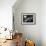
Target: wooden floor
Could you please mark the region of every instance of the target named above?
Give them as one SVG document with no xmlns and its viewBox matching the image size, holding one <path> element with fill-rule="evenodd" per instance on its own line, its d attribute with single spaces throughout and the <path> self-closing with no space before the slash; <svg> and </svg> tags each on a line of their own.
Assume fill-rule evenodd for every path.
<svg viewBox="0 0 46 46">
<path fill-rule="evenodd" d="M 6 40 L 6 42 L 5 42 L 1 45 L 0 46 L 16 46 L 15 43 L 15 39 L 11 40 Z"/>
</svg>

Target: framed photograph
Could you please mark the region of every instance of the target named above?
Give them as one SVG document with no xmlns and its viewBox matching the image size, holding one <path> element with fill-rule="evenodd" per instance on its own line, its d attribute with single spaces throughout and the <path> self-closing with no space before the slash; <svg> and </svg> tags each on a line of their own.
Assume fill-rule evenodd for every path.
<svg viewBox="0 0 46 46">
<path fill-rule="evenodd" d="M 21 16 L 22 14 L 21 19 L 21 23 L 24 24 L 32 24 L 30 25 L 36 24 L 36 13 L 22 13 Z"/>
</svg>

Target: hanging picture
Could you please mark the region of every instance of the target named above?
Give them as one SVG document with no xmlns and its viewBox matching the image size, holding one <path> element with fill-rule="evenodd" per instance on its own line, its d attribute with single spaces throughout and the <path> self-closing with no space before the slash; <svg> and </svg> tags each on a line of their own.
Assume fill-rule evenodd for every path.
<svg viewBox="0 0 46 46">
<path fill-rule="evenodd" d="M 36 24 L 36 13 L 22 13 L 21 16 L 22 14 L 21 19 L 21 23 L 24 24 L 32 24 L 30 25 Z"/>
</svg>

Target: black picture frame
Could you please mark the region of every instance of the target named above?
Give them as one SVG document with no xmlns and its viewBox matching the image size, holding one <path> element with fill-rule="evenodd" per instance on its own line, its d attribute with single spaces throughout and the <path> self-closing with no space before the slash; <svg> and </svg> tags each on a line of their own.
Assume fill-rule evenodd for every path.
<svg viewBox="0 0 46 46">
<path fill-rule="evenodd" d="M 21 24 L 28 24 L 32 25 L 36 24 L 36 13 L 21 13 Z"/>
</svg>

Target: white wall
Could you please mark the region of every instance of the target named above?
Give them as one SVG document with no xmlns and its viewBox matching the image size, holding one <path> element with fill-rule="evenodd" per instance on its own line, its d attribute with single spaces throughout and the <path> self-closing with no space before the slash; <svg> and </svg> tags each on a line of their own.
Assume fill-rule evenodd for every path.
<svg viewBox="0 0 46 46">
<path fill-rule="evenodd" d="M 23 33 L 24 35 L 24 37 L 26 37 L 30 39 L 30 38 L 34 40 L 35 40 L 36 44 L 36 46 L 46 46 L 46 0 L 23 0 L 21 4 L 18 0 L 19 3 L 15 3 L 14 7 L 13 5 L 13 10 L 15 17 L 15 29 L 19 30 L 18 31 Z M 28 13 L 29 12 L 30 13 L 35 12 L 36 14 L 36 25 L 22 25 L 21 22 L 21 12 L 25 12 Z M 21 1 L 22 0 L 20 0 L 20 1 Z M 27 34 L 28 34 L 28 35 L 27 36 Z M 40 45 L 41 44 L 43 45 Z"/>
<path fill-rule="evenodd" d="M 10 29 L 12 28 L 12 7 L 16 1 L 17 0 L 0 0 L 0 27 L 6 27 Z"/>
<path fill-rule="evenodd" d="M 41 30 L 42 42 L 42 46 L 46 46 L 46 0 L 42 0 L 41 3 Z"/>
<path fill-rule="evenodd" d="M 14 17 L 15 21 L 15 29 L 19 30 L 18 31 L 18 32 L 22 32 L 23 33 L 25 38 L 28 37 L 26 38 L 31 39 L 35 41 L 36 45 L 37 46 L 41 46 L 41 0 L 23 0 L 22 3 L 17 4 L 13 6 Z M 27 13 L 36 13 L 36 24 L 34 25 L 22 25 L 21 22 L 21 14 L 22 12 Z M 18 5 L 17 7 L 16 9 L 16 5 Z M 22 0 L 20 0 L 20 1 L 21 1 Z"/>
</svg>

